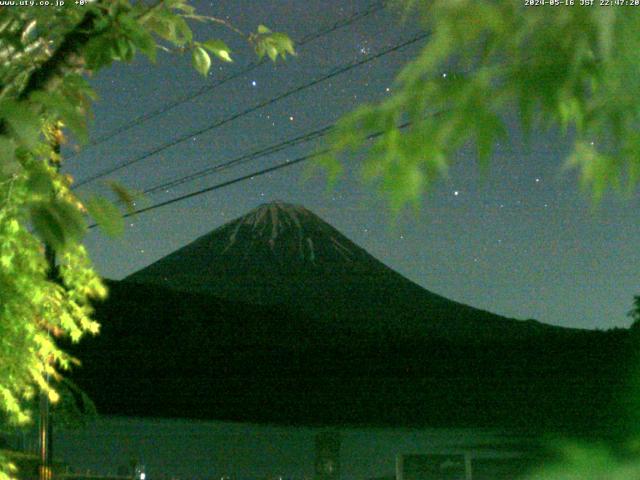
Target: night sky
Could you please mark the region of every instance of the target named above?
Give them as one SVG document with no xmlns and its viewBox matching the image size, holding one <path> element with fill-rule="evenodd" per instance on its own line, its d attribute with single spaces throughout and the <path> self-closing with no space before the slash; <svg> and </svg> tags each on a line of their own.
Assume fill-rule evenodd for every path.
<svg viewBox="0 0 640 480">
<path fill-rule="evenodd" d="M 628 327 L 633 295 L 639 294 L 640 257 L 635 239 L 640 238 L 640 212 L 636 196 L 627 200 L 610 193 L 595 212 L 587 195 L 580 192 L 575 172 L 560 169 L 572 141 L 552 133 L 535 131 L 526 147 L 514 121 L 509 120 L 510 140 L 497 146 L 487 179 L 480 177 L 473 148 L 461 151 L 447 181 L 440 182 L 424 200 L 419 214 L 408 212 L 394 223 L 386 201 L 373 186 L 361 184 L 357 175 L 359 156 L 344 157 L 347 174 L 330 192 L 322 174 L 303 182 L 306 162 L 128 218 L 125 238 L 110 240 L 94 229 L 87 235 L 87 244 L 101 275 L 118 280 L 265 202 L 279 199 L 309 208 L 389 266 L 424 287 L 448 298 L 506 316 L 580 328 Z M 112 178 L 141 191 L 327 126 L 357 105 L 393 94 L 393 79 L 399 68 L 416 54 L 424 39 L 323 81 L 228 122 L 224 120 L 332 72 L 335 68 L 359 62 L 413 38 L 421 30 L 389 9 L 375 9 L 372 13 L 298 47 L 298 56 L 274 65 L 268 62 L 240 75 L 256 58 L 242 38 L 210 25 L 196 30 L 200 39 L 223 38 L 231 46 L 234 64 L 215 63 L 207 80 L 190 68 L 190 56 L 161 54 L 155 67 L 142 58 L 133 65 L 117 64 L 91 80 L 99 95 L 91 135 L 97 141 L 135 119 L 201 91 L 198 96 L 95 145 L 83 148 L 79 156 L 67 147 L 65 168 L 78 182 L 125 162 L 144 158 L 101 179 L 82 185 L 80 193 L 107 191 L 101 181 Z M 277 1 L 232 0 L 193 3 L 203 13 L 230 19 L 243 31 L 254 31 L 260 22 L 297 40 L 372 8 L 373 0 L 286 0 Z M 149 195 L 139 206 L 154 204 L 308 154 L 322 144 L 313 140 Z M 175 144 L 152 155 L 145 154 L 170 143 Z"/>
</svg>

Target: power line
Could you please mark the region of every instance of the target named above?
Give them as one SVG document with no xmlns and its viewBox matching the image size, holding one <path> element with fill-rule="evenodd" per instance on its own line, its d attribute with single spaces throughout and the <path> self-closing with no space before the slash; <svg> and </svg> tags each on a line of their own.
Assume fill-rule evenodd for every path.
<svg viewBox="0 0 640 480">
<path fill-rule="evenodd" d="M 213 124 L 201 129 L 179 137 L 172 141 L 145 153 L 133 159 L 121 163 L 115 166 L 86 178 L 76 184 L 74 188 L 77 188 L 143 160 L 196 136 L 215 129 L 223 125 L 281 100 L 341 74 L 378 59 L 424 39 L 430 34 L 426 33 L 421 33 L 404 42 L 395 45 L 375 54 L 355 62 L 340 67 L 334 68 L 331 72 L 306 83 L 296 87 L 268 100 L 262 102 L 242 111 L 218 121 Z"/>
<path fill-rule="evenodd" d="M 192 100 L 228 82 L 244 75 L 267 63 L 266 59 L 249 63 L 246 67 L 210 85 L 207 85 L 190 94 L 181 97 L 157 109 L 142 115 L 116 128 L 109 133 L 97 138 L 89 143 L 88 147 L 93 147 L 103 143 L 113 138 L 118 135 L 169 111 L 182 104 Z M 327 35 L 343 27 L 347 26 L 360 20 L 385 8 L 384 2 L 376 2 L 367 8 L 352 15 L 344 19 L 338 21 L 306 36 L 296 43 L 297 46 L 303 46 L 312 41 Z M 70 159 L 82 153 L 75 153 L 67 158 Z"/>
<path fill-rule="evenodd" d="M 161 190 L 175 187 L 180 185 L 227 169 L 240 164 L 275 153 L 312 140 L 324 137 L 333 128 L 333 124 L 312 131 L 291 139 L 286 140 L 277 144 L 248 153 L 229 161 L 218 164 L 198 171 L 163 183 L 146 189 L 141 193 L 146 194 L 152 194 Z"/>
<path fill-rule="evenodd" d="M 226 181 L 189 193 L 130 212 L 124 213 L 123 218 L 143 213 L 175 203 L 232 185 L 237 183 L 273 172 L 281 169 L 290 167 L 317 157 L 332 151 L 329 147 L 328 148 L 298 157 L 293 160 L 287 161 Z M 384 130 L 367 136 L 367 140 L 371 140 L 379 136 L 384 134 Z M 411 125 L 411 122 L 406 122 L 398 126 L 399 129 L 404 129 Z M 95 223 L 87 227 L 91 230 L 99 225 Z M 436 112 L 436 115 L 442 112 Z"/>
</svg>

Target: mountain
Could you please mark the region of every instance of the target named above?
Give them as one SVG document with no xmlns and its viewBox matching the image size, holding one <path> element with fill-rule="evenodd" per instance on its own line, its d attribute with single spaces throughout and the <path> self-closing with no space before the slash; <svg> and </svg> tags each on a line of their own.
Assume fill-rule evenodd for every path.
<svg viewBox="0 0 640 480">
<path fill-rule="evenodd" d="M 536 322 L 509 319 L 449 300 L 422 288 L 384 265 L 313 213 L 301 207 L 278 202 L 263 205 L 200 238 L 120 282 L 109 282 L 110 295 L 106 302 L 96 304 L 96 316 L 102 325 L 101 334 L 68 347 L 84 364 L 72 372 L 72 377 L 96 402 L 99 412 L 118 415 L 153 416 L 298 424 L 418 426 L 517 426 L 527 429 L 566 427 L 570 428 L 615 423 L 621 417 L 611 408 L 629 373 L 631 343 L 625 331 L 599 332 L 565 329 Z"/>
<path fill-rule="evenodd" d="M 531 321 L 525 322 L 505 318 L 452 301 L 420 287 L 380 262 L 312 212 L 302 207 L 281 202 L 272 202 L 261 206 L 197 239 L 191 243 L 126 278 L 125 282 L 158 285 L 181 291 L 211 294 L 218 297 L 251 304 L 273 306 L 282 305 L 318 323 L 331 325 L 340 337 L 355 334 L 372 338 L 391 338 L 408 339 L 438 337 L 474 341 L 535 335 L 554 327 Z"/>
</svg>

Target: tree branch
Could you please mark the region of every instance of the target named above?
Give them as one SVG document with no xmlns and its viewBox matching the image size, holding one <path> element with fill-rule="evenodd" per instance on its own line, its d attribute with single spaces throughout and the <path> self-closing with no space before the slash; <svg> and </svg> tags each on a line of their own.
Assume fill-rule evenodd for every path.
<svg viewBox="0 0 640 480">
<path fill-rule="evenodd" d="M 42 90 L 43 91 L 49 90 L 54 82 L 60 78 L 65 73 L 65 69 L 69 67 L 71 58 L 81 50 L 96 33 L 92 28 L 97 17 L 95 12 L 89 11 L 75 28 L 68 33 L 53 55 L 31 74 L 25 86 L 18 96 L 18 100 L 24 100 L 28 98 L 31 93 Z"/>
<path fill-rule="evenodd" d="M 244 37 L 248 37 L 244 32 L 227 21 L 216 17 L 200 15 L 190 14 L 181 15 L 185 18 L 203 22 L 207 22 L 216 23 L 224 26 L 228 28 L 239 35 Z"/>
</svg>

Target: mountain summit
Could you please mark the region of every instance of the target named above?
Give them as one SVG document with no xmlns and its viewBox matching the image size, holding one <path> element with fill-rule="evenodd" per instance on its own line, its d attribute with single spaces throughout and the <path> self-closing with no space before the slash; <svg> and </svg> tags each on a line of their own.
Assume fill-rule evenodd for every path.
<svg viewBox="0 0 640 480">
<path fill-rule="evenodd" d="M 126 278 L 126 282 L 160 285 L 176 290 L 210 294 L 230 300 L 259 305 L 284 306 L 291 311 L 298 311 L 322 324 L 332 325 L 346 335 L 356 334 L 379 338 L 397 337 L 405 339 L 435 335 L 451 338 L 466 337 L 470 339 L 510 337 L 538 331 L 543 325 L 536 322 L 524 322 L 508 319 L 446 299 L 417 285 L 383 264 L 312 212 L 303 207 L 278 201 L 265 204 L 195 240 L 191 243 Z"/>
</svg>

